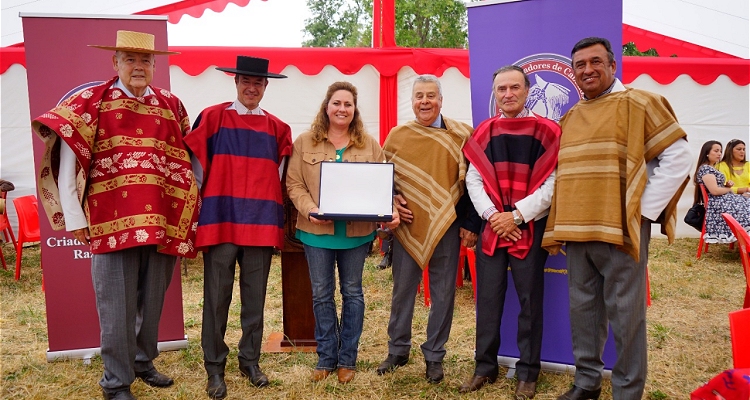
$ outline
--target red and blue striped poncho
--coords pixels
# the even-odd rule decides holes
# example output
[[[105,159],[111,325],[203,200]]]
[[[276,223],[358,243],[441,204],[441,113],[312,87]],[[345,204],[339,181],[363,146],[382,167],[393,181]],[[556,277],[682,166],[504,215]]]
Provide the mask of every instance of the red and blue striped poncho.
[[[274,246],[281,249],[283,243],[283,227],[284,221],[281,183],[279,177],[279,166],[282,158],[291,154],[291,129],[287,124],[264,110],[266,115],[240,115],[234,110],[226,110],[231,103],[223,103],[205,109],[197,119],[195,129],[184,138],[186,143],[203,168],[202,201],[197,231],[196,246],[201,247],[227,243],[243,246]]]
[[[468,161],[475,167],[483,179],[484,188],[498,211],[512,211],[516,202],[528,196],[541,186],[556,166],[561,132],[560,127],[553,121],[537,115],[523,118],[492,118],[484,121],[476,128],[472,136],[463,149]],[[509,254],[522,259],[526,257],[533,241],[534,224],[532,220],[521,226],[522,238],[516,242],[501,240],[492,230],[490,224],[486,224],[482,236],[482,250],[485,254],[493,255],[495,248],[508,247]]]

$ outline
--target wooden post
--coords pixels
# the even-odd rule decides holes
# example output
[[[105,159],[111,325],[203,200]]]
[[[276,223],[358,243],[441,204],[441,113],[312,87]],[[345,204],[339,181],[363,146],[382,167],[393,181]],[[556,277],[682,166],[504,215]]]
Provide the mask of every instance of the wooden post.
[[[298,212],[291,201],[286,195],[286,191],[284,188],[285,238],[281,256],[282,283],[283,323],[283,333],[271,333],[262,351],[271,352],[279,352],[300,351],[311,352],[315,351],[317,345],[314,336],[315,322],[312,305],[312,293],[307,261],[305,257],[303,245],[295,237]]]

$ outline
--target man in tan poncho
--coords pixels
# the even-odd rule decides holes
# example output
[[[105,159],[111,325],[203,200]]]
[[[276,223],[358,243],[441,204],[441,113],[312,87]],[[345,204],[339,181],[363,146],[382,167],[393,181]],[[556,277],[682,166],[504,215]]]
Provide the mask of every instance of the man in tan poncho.
[[[576,82],[586,97],[569,110],[560,122],[562,129],[556,184],[550,213],[542,245],[554,255],[565,242],[567,250],[571,329],[576,370],[574,387],[557,400],[596,399],[600,396],[603,366],[602,353],[607,336],[608,322],[612,327],[617,346],[617,360],[612,370],[612,393],[614,399],[642,399],[647,371],[646,302],[646,267],[652,222],[659,222],[671,243],[674,235],[676,204],[687,182],[691,163],[685,132],[681,129],[667,100],[656,94],[634,89],[626,89],[615,76],[616,65],[609,41],[602,38],[586,38],[576,43],[571,54]]]
[[[475,244],[481,221],[473,208],[466,192],[464,180],[467,166],[462,150],[473,130],[469,125],[443,117],[440,113],[442,102],[442,93],[438,78],[432,75],[420,75],[414,82],[412,100],[416,120],[393,128],[384,144],[386,160],[395,164],[395,199],[402,223],[394,232],[395,238],[393,252],[393,288],[391,314],[388,328],[389,340],[389,355],[376,371],[381,375],[407,363],[411,347],[411,329],[416,291],[422,276],[422,270],[428,266],[432,305],[429,316],[426,341],[421,346],[426,364],[426,379],[433,384],[443,380],[442,361],[446,353],[444,345],[447,341],[452,323],[456,277],[460,244],[471,248]]]

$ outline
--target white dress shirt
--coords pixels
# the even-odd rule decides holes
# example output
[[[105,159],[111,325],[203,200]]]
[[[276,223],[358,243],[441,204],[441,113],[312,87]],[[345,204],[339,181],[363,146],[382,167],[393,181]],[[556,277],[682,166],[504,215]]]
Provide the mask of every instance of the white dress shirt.
[[[244,105],[237,99],[225,109],[227,110],[235,110],[238,114],[243,115],[265,115],[262,109],[258,106],[252,110],[249,109]]]
[[[548,215],[554,190],[555,176],[555,170],[545,180],[542,185],[529,195],[517,202],[514,206],[521,214],[525,222],[533,220],[538,220]],[[498,211],[483,187],[483,179],[476,168],[470,164],[466,176],[466,184],[468,193],[477,212],[483,219],[488,220],[494,213]],[[532,112],[528,110],[528,114],[524,113],[519,115],[537,116]]]
[[[641,212],[642,216],[652,221],[656,220],[689,174],[692,166],[692,159],[687,140],[680,139],[668,147],[659,155],[646,164],[648,181],[641,199]],[[618,78],[611,92],[619,92],[627,90]]]

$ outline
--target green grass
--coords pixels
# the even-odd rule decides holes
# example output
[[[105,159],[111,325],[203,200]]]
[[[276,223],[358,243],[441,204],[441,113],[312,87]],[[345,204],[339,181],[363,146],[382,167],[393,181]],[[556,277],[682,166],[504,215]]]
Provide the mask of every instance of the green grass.
[[[475,338],[474,303],[470,281],[456,291],[456,308],[444,366],[447,379],[438,385],[428,384],[424,377],[425,364],[419,346],[424,340],[429,309],[423,306],[423,295],[418,293],[413,324],[413,344],[409,363],[393,373],[378,377],[374,370],[387,354],[387,328],[393,279],[390,269],[378,270],[379,256],[372,256],[366,263],[363,277],[366,307],[365,330],[360,343],[357,377],[348,385],[338,384],[335,375],[316,385],[309,381],[309,375],[317,360],[316,353],[262,353],[260,363],[272,382],[269,388],[255,389],[239,374],[236,347],[240,336],[238,288],[235,284],[226,341],[230,348],[226,371],[230,399],[248,398],[265,399],[483,399],[512,398],[516,381],[504,378],[507,370],[502,367],[498,381],[472,394],[460,395],[456,388],[474,372],[473,349]],[[650,248],[649,268],[652,302],[648,310],[649,372],[644,398],[653,400],[686,399],[691,391],[732,365],[727,313],[742,307],[745,280],[736,251],[720,245],[714,246],[698,260],[694,259],[697,239],[679,239],[670,247],[664,239],[653,239]],[[21,279],[16,282],[13,277],[14,253],[10,245],[2,247],[10,269],[0,273],[0,399],[87,399],[102,398],[97,384],[102,372],[101,358],[95,356],[87,366],[79,360],[46,363],[47,336],[44,292],[40,291],[39,247],[26,248],[24,252]],[[155,362],[159,370],[175,378],[175,386],[164,389],[153,389],[136,380],[132,389],[139,399],[205,399],[205,375],[200,344],[203,272],[202,259],[187,261],[187,273],[182,275],[184,313],[188,348],[161,354]],[[265,335],[283,330],[279,257],[274,257],[265,309]],[[538,399],[553,399],[570,388],[573,376],[543,371],[538,382]],[[611,384],[604,380],[602,399],[611,399]]]

